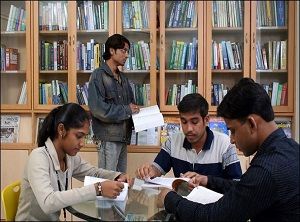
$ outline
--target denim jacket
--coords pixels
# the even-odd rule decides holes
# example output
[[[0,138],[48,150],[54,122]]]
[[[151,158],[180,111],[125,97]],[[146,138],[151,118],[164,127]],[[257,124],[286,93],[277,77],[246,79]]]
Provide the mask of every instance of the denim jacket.
[[[103,63],[101,67],[93,71],[90,78],[88,92],[88,103],[92,116],[92,128],[96,140],[115,142],[125,142],[129,145],[133,125],[131,116],[132,112],[129,106],[130,103],[135,103],[132,90],[127,77],[121,72],[119,72],[121,84],[115,79],[112,72],[107,64]]]

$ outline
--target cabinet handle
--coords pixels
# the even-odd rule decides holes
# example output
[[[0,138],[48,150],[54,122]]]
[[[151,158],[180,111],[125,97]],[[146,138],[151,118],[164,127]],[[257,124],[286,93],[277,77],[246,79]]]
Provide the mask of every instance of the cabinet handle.
[[[252,34],[253,38],[253,49],[255,49],[256,45],[256,38],[255,40],[256,36],[254,31]]]
[[[150,33],[150,43],[153,43],[153,33]]]
[[[246,33],[245,36],[245,41],[247,45],[248,42],[248,33]]]
[[[75,44],[75,35],[73,35],[73,47]]]
[[[163,35],[162,33],[160,38],[161,42],[161,44],[162,46],[164,41],[163,40]]]

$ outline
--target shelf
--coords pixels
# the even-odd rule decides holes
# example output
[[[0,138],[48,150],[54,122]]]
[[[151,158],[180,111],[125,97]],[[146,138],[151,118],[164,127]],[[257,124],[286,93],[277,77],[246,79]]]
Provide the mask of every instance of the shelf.
[[[165,31],[168,32],[197,32],[198,30],[198,28],[165,28]]]
[[[148,28],[143,28],[141,29],[123,29],[123,33],[135,32],[142,33],[140,32],[147,34],[151,33],[150,32],[150,29]]]
[[[39,33],[42,37],[44,35],[49,36],[53,35],[51,36],[57,36],[57,35],[61,36],[68,35],[68,31],[66,30],[56,30],[54,31],[39,31]]]
[[[129,145],[128,148],[128,153],[158,153],[160,150],[160,146],[146,146],[138,145],[140,146],[134,145]]]
[[[3,37],[7,36],[11,37],[12,36],[16,36],[25,37],[26,35],[26,31],[1,31],[1,36]]]
[[[222,32],[220,33],[229,32],[243,32],[243,27],[213,27],[212,30],[213,33],[215,33]]]
[[[34,145],[30,143],[1,143],[1,150],[29,150],[34,148]]]
[[[1,70],[1,74],[26,74],[26,71],[24,70],[4,70],[6,71]]]
[[[99,29],[97,30],[77,30],[77,35],[87,35],[91,34],[104,33],[108,33],[108,30],[104,29]]]
[[[40,70],[40,74],[67,74],[68,72],[68,70]]]
[[[281,69],[277,70],[256,70],[257,73],[285,73],[289,72],[285,69]]]
[[[198,70],[165,70],[165,73],[198,73]]]
[[[243,73],[243,70],[233,70],[229,69],[227,70],[216,69],[212,69],[212,73]]]

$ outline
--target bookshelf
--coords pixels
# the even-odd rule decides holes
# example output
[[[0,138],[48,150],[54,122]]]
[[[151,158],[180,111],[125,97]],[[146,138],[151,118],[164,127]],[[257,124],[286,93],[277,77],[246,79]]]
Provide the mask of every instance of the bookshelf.
[[[140,26],[129,26],[123,11],[132,1],[104,1],[92,1],[93,6],[98,14],[107,11],[107,22],[102,24],[102,20],[87,23],[94,24],[93,28],[86,25],[82,15],[83,2],[78,3],[74,1],[62,1],[59,6],[57,2],[49,1],[13,1],[9,2],[1,1],[1,45],[19,49],[19,69],[6,71],[1,70],[1,114],[17,114],[21,116],[20,135],[19,142],[15,144],[1,144],[1,150],[14,151],[28,150],[28,154],[35,146],[36,122],[38,117],[45,116],[57,104],[41,104],[39,85],[41,81],[49,83],[55,80],[66,82],[68,86],[67,102],[78,102],[76,86],[83,86],[88,80],[93,68],[82,68],[79,61],[79,41],[87,50],[89,42],[104,43],[107,37],[115,33],[122,33],[132,42],[136,43],[141,40],[148,44],[150,66],[146,69],[123,69],[129,79],[138,84],[150,84],[150,95],[148,100],[150,105],[158,104],[165,117],[178,117],[176,102],[169,104],[167,94],[172,85],[188,85],[190,79],[191,85],[197,86],[197,91],[206,97],[210,105],[208,113],[212,116],[216,114],[216,105],[212,105],[211,88],[211,83],[223,84],[230,87],[242,77],[251,77],[262,84],[270,84],[275,82],[288,84],[286,103],[274,106],[276,117],[286,117],[292,120],[292,125],[295,125],[294,118],[296,114],[294,110],[295,104],[294,96],[295,86],[295,42],[296,2],[288,1],[285,10],[285,22],[283,26],[274,25],[257,25],[257,18],[263,10],[264,5],[260,5],[259,1],[229,2],[229,6],[243,9],[238,11],[230,10],[233,15],[242,17],[239,22],[229,22],[229,26],[218,25],[216,18],[223,18],[223,14],[215,16],[214,7],[219,6],[224,7],[223,3],[212,1],[208,2],[202,1],[185,2],[182,6],[183,13],[179,13],[178,1],[146,1],[142,4],[141,18],[148,18],[148,22],[142,21]],[[258,41],[262,46],[270,40],[275,41],[286,41],[286,68],[269,69],[256,69],[256,63]],[[242,66],[235,69],[220,69],[212,67],[212,40],[219,44],[226,41],[240,42],[241,60]],[[41,69],[41,41],[47,41],[51,43],[64,39],[67,46],[66,69]],[[6,32],[11,5],[25,9],[26,13],[26,31],[15,30]],[[39,13],[46,9],[54,13],[58,6],[63,7],[65,16],[64,28],[48,30],[40,30],[39,25],[45,25],[47,20],[46,13]],[[182,58],[184,43],[193,45],[194,38],[198,41],[193,63],[194,68]],[[158,152],[161,146],[129,146],[129,152]],[[25,104],[17,104],[24,80],[27,85],[27,99]],[[176,58],[176,50],[177,46],[177,57],[182,59],[176,66],[170,66],[172,55]],[[95,152],[95,145],[87,145],[82,151]],[[178,14],[176,26],[170,18],[174,7],[173,17]],[[54,19],[51,23],[54,27],[58,27],[58,22]],[[272,16],[271,7],[266,5]],[[88,110],[88,105],[82,106]],[[176,45],[172,47],[174,40]],[[191,25],[187,22],[188,18]]]
[[[205,3],[201,1],[187,1],[183,2],[169,1],[161,1],[159,6],[160,20],[159,56],[160,58],[159,91],[159,101],[161,112],[173,112],[177,113],[177,105],[180,99],[175,100],[180,95],[184,94],[181,88],[189,85],[189,90],[193,84],[195,89],[193,90],[203,94],[204,90],[204,77],[203,73],[204,67],[204,24],[205,20],[204,15],[204,7]],[[194,58],[189,60],[189,54],[191,58]],[[185,22],[189,19],[189,23]]]

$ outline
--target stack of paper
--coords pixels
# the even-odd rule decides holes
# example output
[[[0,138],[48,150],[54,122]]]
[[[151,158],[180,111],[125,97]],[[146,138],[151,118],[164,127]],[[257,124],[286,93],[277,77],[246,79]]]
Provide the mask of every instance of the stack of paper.
[[[224,194],[221,194],[206,188],[202,186],[197,186],[199,187],[194,188],[190,194],[185,197],[187,199],[191,201],[196,202],[203,204],[207,204],[215,202],[219,200],[223,195]]]

